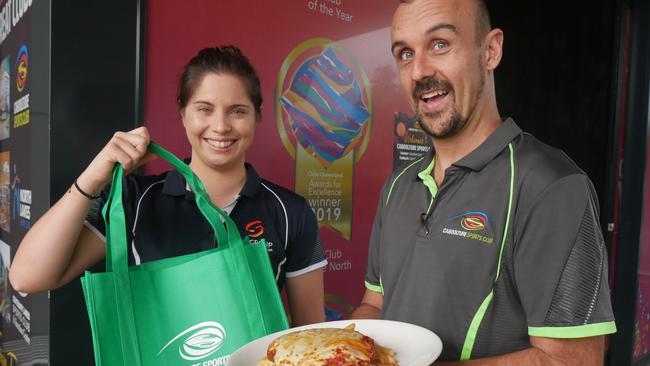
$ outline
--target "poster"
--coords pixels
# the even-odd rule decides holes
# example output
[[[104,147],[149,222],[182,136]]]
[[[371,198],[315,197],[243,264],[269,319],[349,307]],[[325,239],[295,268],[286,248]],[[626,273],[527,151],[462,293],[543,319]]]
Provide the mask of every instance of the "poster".
[[[13,290],[9,284],[7,272],[16,249],[32,223],[32,219],[43,212],[49,205],[49,192],[40,188],[35,191],[33,187],[46,187],[49,183],[49,150],[46,145],[33,143],[35,135],[49,134],[49,46],[35,52],[33,46],[32,17],[34,9],[49,11],[49,2],[0,0],[0,257],[0,365],[48,365],[49,352],[48,331],[49,318],[47,312],[34,311],[36,305],[48,306],[47,294],[29,295]],[[31,113],[35,105],[40,105],[39,113]],[[34,65],[48,65],[39,69]],[[35,212],[34,206],[40,207]],[[34,75],[42,75],[40,79]]]
[[[299,193],[307,199],[318,220],[328,264],[325,275],[326,315],[329,320],[345,319],[359,303],[365,290],[364,279],[370,233],[381,187],[393,169],[393,154],[397,141],[394,131],[395,116],[410,113],[410,108],[400,88],[390,47],[390,25],[395,3],[370,0],[290,0],[279,2],[244,0],[236,2],[194,1],[192,6],[173,0],[149,0],[148,4],[145,64],[145,123],[153,139],[181,157],[189,157],[190,151],[176,106],[177,79],[187,61],[202,48],[230,44],[238,46],[250,59],[260,77],[263,92],[262,119],[258,124],[255,141],[246,156],[262,177]],[[162,162],[154,162],[144,172],[153,173],[168,169]]]
[[[395,142],[393,152],[393,166],[395,170],[401,166],[418,159],[428,153],[432,148],[432,138],[420,127],[415,115],[404,112],[396,112],[393,121]]]

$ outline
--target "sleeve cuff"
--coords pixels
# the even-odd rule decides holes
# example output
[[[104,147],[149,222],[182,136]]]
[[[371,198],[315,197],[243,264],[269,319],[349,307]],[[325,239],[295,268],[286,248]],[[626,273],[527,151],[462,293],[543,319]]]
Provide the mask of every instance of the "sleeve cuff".
[[[299,276],[326,266],[329,262],[325,259],[320,262],[311,265],[305,268],[296,271],[288,272],[285,273],[286,278],[290,278]]]
[[[96,235],[103,241],[106,242],[106,238],[105,235],[96,228],[87,220],[84,221],[84,226],[85,226]]]
[[[379,293],[383,294],[383,289],[381,285],[376,285],[372,284],[367,281],[365,281],[365,286],[368,290]]]
[[[617,330],[614,320],[610,322],[606,322],[582,325],[578,326],[567,326],[545,327],[528,327],[528,335],[533,336],[552,338],[582,338],[603,335],[615,333]]]

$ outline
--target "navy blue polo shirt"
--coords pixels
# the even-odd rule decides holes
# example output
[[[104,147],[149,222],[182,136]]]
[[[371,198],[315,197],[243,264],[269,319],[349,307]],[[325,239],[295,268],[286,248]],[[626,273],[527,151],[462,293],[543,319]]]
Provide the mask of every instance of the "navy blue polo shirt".
[[[182,175],[174,169],[161,174],[144,176],[133,174],[127,175],[123,181],[123,199],[127,231],[127,240],[130,244],[129,265],[193,253],[212,248],[216,245],[214,232],[199,210],[194,200],[194,195],[188,188]],[[325,266],[326,262],[315,216],[304,198],[284,188],[261,178],[250,164],[246,164],[247,179],[240,193],[226,210],[237,225],[243,238],[247,236],[252,245],[265,240],[278,287],[282,288],[286,277],[294,277]],[[105,225],[100,211],[108,198],[108,187],[93,203],[86,220],[86,225],[105,240]]]

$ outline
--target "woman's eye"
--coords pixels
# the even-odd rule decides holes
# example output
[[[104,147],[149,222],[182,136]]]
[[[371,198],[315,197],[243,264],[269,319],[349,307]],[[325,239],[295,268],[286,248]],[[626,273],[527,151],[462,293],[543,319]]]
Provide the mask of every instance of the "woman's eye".
[[[200,107],[199,106],[198,111],[204,113],[209,113],[210,111],[210,109],[206,107]]]
[[[246,110],[241,108],[238,108],[231,111],[232,114],[238,116],[243,116],[247,114],[247,112]]]

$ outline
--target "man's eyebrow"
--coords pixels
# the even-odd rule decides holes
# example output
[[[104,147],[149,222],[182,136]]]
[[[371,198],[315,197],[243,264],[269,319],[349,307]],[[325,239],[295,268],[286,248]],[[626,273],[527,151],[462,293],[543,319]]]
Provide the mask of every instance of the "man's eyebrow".
[[[406,45],[406,43],[402,41],[396,41],[392,43],[391,48],[391,53],[394,53],[395,49]]]
[[[442,23],[431,27],[424,33],[427,35],[434,33],[441,29],[445,29],[449,30],[454,33],[457,33],[457,29],[454,25],[446,23]],[[394,53],[395,49],[406,45],[406,42],[397,40],[399,41],[397,41],[393,42],[391,46],[391,53]]]
[[[457,30],[455,26],[451,24],[446,23],[442,23],[434,26],[428,29],[425,33],[426,34],[430,34],[435,32],[441,29],[447,29],[453,32],[453,33],[457,33]]]

